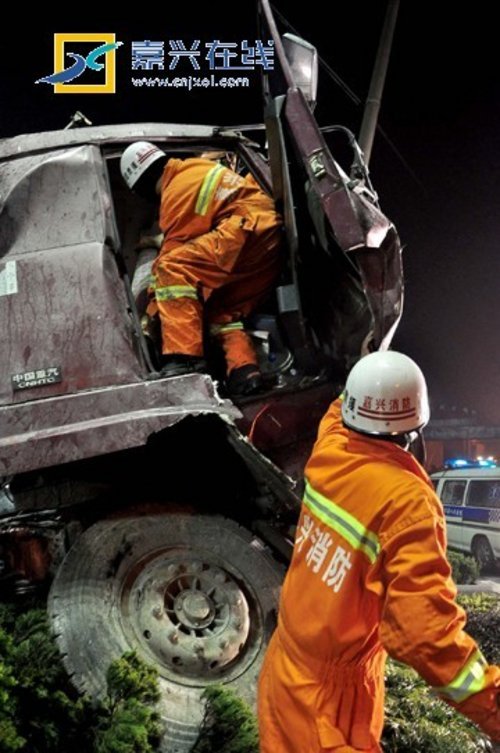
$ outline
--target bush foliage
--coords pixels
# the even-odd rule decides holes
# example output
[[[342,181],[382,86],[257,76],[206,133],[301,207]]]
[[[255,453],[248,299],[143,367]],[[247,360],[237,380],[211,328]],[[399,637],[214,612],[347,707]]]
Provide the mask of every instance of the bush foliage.
[[[134,652],[129,652],[111,664],[107,673],[107,694],[99,704],[93,705],[88,698],[79,696],[71,686],[50,633],[45,612],[38,608],[23,610],[0,603],[0,753],[111,753],[151,753],[158,750],[162,728],[154,706],[160,697],[156,671],[142,662]],[[490,750],[489,743],[476,727],[436,697],[414,671],[390,660],[387,666],[386,722],[382,741],[385,753],[475,753]],[[256,720],[250,708],[224,686],[211,686],[205,691],[206,709],[202,728],[192,753],[258,753],[258,733]],[[491,594],[459,595],[458,601],[468,613],[467,630],[479,643],[488,661],[500,664],[500,600]]]
[[[259,746],[257,722],[253,713],[249,706],[231,691],[223,686],[217,685],[208,687],[204,694],[206,701],[205,715],[197,742],[194,747],[192,753],[258,753]]]
[[[467,612],[467,619],[466,630],[478,643],[486,659],[493,664],[500,664],[500,599],[494,595],[477,593],[458,596],[458,601]]]
[[[147,666],[132,652],[125,654],[110,665],[107,675],[107,694],[99,704],[93,705],[86,696],[79,696],[70,683],[54,641],[50,633],[46,612],[38,607],[21,612],[15,605],[0,604],[0,753],[9,753],[85,753],[152,753],[157,747],[161,731],[158,717],[153,706],[159,696],[156,672]]]
[[[475,584],[480,574],[480,569],[478,564],[472,556],[453,551],[454,550],[447,550],[447,558],[452,568],[452,574],[454,582],[458,584]]]
[[[489,749],[486,739],[471,722],[436,697],[420,677],[410,668],[390,660],[387,665],[386,676],[386,718],[382,742],[385,753],[459,753],[478,753]]]

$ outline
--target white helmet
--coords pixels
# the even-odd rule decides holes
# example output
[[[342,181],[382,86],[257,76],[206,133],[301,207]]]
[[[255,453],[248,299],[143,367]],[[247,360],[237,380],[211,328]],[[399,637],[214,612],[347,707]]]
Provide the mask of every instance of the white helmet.
[[[370,353],[358,361],[351,371],[347,379],[342,406],[342,417],[345,425],[362,433],[374,435],[400,435],[423,428],[428,422],[430,415],[426,382],[421,370],[414,361],[405,355],[392,351]]]
[[[132,189],[139,179],[154,162],[161,158],[165,158],[167,154],[150,142],[140,141],[131,144],[126,148],[121,157],[120,164],[121,173],[129,188]]]

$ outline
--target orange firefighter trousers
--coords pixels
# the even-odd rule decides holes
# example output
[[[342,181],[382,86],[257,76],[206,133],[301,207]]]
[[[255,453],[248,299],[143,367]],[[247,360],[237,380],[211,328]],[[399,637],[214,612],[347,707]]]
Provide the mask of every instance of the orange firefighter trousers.
[[[322,421],[314,450],[306,468],[306,485],[292,559],[282,590],[277,628],[268,649],[259,682],[259,722],[262,753],[379,752],[383,724],[384,666],[387,654],[415,668],[442,698],[478,724],[493,740],[500,740],[500,668],[488,665],[473,639],[464,630],[465,614],[455,601],[456,592],[446,557],[446,537],[442,507],[424,470],[410,454],[394,444],[347,430],[341,423],[339,401],[334,402]]]
[[[242,322],[269,293],[279,271],[280,263],[281,221],[270,198],[262,191],[251,177],[244,178],[208,160],[190,159],[186,160],[169,160],[163,179],[160,224],[165,233],[165,240],[154,266],[156,298],[162,329],[162,350],[164,354],[203,355],[203,323],[207,323],[211,334],[219,338],[225,354],[228,374],[233,369],[258,362],[250,338],[245,332]]]

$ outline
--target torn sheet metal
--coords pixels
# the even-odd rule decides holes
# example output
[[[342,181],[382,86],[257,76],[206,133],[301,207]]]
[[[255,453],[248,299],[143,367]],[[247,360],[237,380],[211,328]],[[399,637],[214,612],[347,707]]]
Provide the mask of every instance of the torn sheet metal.
[[[221,400],[210,377],[206,375],[190,374],[184,376],[154,380],[55,397],[44,400],[0,407],[0,476],[8,476],[30,470],[74,461],[144,445],[150,435],[171,426],[186,417],[207,413],[218,414],[232,420],[242,415],[230,401]]]

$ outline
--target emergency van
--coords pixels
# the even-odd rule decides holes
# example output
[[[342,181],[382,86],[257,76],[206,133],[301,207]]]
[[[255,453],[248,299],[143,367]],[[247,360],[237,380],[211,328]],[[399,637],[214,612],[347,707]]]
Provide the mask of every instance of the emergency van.
[[[492,568],[500,558],[500,467],[467,467],[446,470],[432,474],[431,478],[444,507],[447,525],[448,543],[450,548],[459,550],[473,555],[483,570]]]

